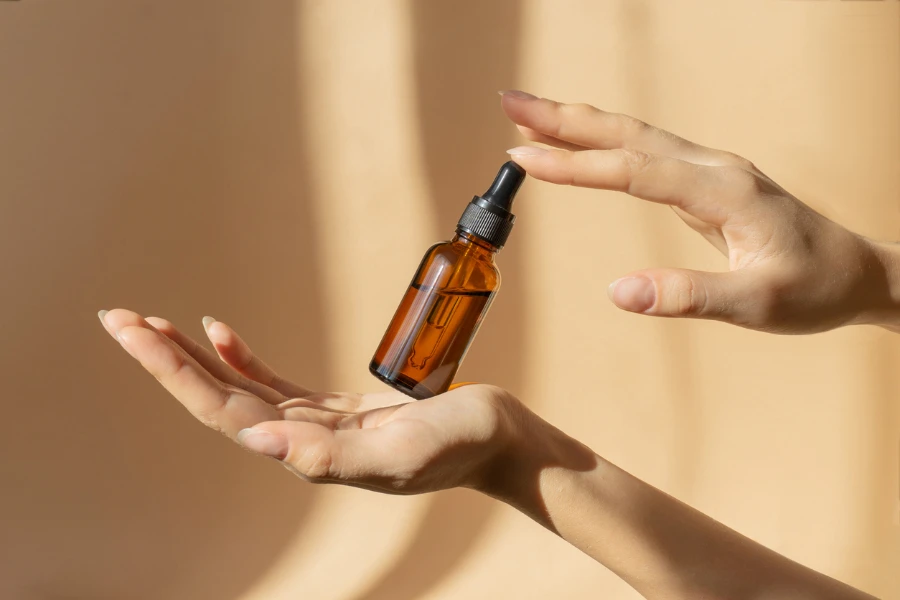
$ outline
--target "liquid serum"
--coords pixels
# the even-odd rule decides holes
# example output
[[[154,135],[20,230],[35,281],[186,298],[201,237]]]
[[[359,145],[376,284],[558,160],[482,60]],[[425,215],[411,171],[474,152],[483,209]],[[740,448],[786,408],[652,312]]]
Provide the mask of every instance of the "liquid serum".
[[[515,221],[515,216],[510,212],[514,198],[525,177],[525,171],[513,162],[507,162],[501,168],[489,190],[469,203],[458,222],[455,235],[452,240],[436,244],[427,251],[386,332],[370,364],[370,373],[395,389],[416,399],[424,399],[447,391],[500,285],[500,273],[495,263],[495,255],[504,246]]]

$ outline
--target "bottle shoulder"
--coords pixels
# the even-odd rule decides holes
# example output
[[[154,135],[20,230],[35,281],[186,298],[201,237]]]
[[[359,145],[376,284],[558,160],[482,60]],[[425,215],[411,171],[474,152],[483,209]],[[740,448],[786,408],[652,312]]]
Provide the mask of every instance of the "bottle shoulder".
[[[439,288],[456,288],[486,291],[494,291],[499,287],[500,273],[492,254],[475,251],[462,245],[447,241],[435,244],[427,250],[413,281],[418,286]]]

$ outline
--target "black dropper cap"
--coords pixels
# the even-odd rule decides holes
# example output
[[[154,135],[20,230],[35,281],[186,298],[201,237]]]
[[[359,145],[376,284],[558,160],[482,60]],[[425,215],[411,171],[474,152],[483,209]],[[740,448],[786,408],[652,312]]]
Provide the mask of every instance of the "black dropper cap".
[[[515,216],[510,211],[514,198],[524,179],[526,174],[523,168],[510,160],[502,166],[488,191],[481,196],[475,196],[463,213],[457,226],[457,230],[478,236],[499,249],[504,246],[515,221]]]

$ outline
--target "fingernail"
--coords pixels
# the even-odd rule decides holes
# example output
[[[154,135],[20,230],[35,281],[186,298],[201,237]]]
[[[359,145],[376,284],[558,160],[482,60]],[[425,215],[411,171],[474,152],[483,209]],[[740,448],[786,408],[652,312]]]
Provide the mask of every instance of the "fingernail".
[[[538,156],[546,154],[548,152],[546,149],[537,147],[529,146],[521,146],[506,151],[510,156]]]
[[[639,276],[637,277],[627,277],[614,281],[608,288],[609,297],[618,307],[628,311],[641,313],[647,311],[656,303],[656,291],[653,282],[647,277]]]
[[[250,450],[282,461],[286,456],[288,451],[288,444],[287,439],[283,436],[264,431],[246,428],[240,431],[237,436],[237,440],[241,445]]]
[[[107,310],[99,310],[98,315],[99,319],[105,324],[104,320],[106,315],[109,311]]]
[[[527,100],[531,100],[538,99],[537,96],[528,93],[520,90],[504,90],[497,92],[502,96],[508,96],[513,97],[519,99]]]
[[[202,322],[204,329],[208,331],[209,326],[216,321],[214,318],[210,316],[204,316],[202,320]]]

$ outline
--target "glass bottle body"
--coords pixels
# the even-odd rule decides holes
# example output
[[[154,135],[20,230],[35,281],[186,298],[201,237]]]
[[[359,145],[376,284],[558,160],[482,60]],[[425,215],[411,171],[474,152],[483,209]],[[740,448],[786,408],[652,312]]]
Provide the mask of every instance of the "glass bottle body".
[[[392,387],[416,399],[424,399],[447,391],[500,285],[500,274],[493,259],[498,249],[474,235],[460,232],[450,241],[434,245],[427,251],[388,328],[370,364],[371,373]]]

